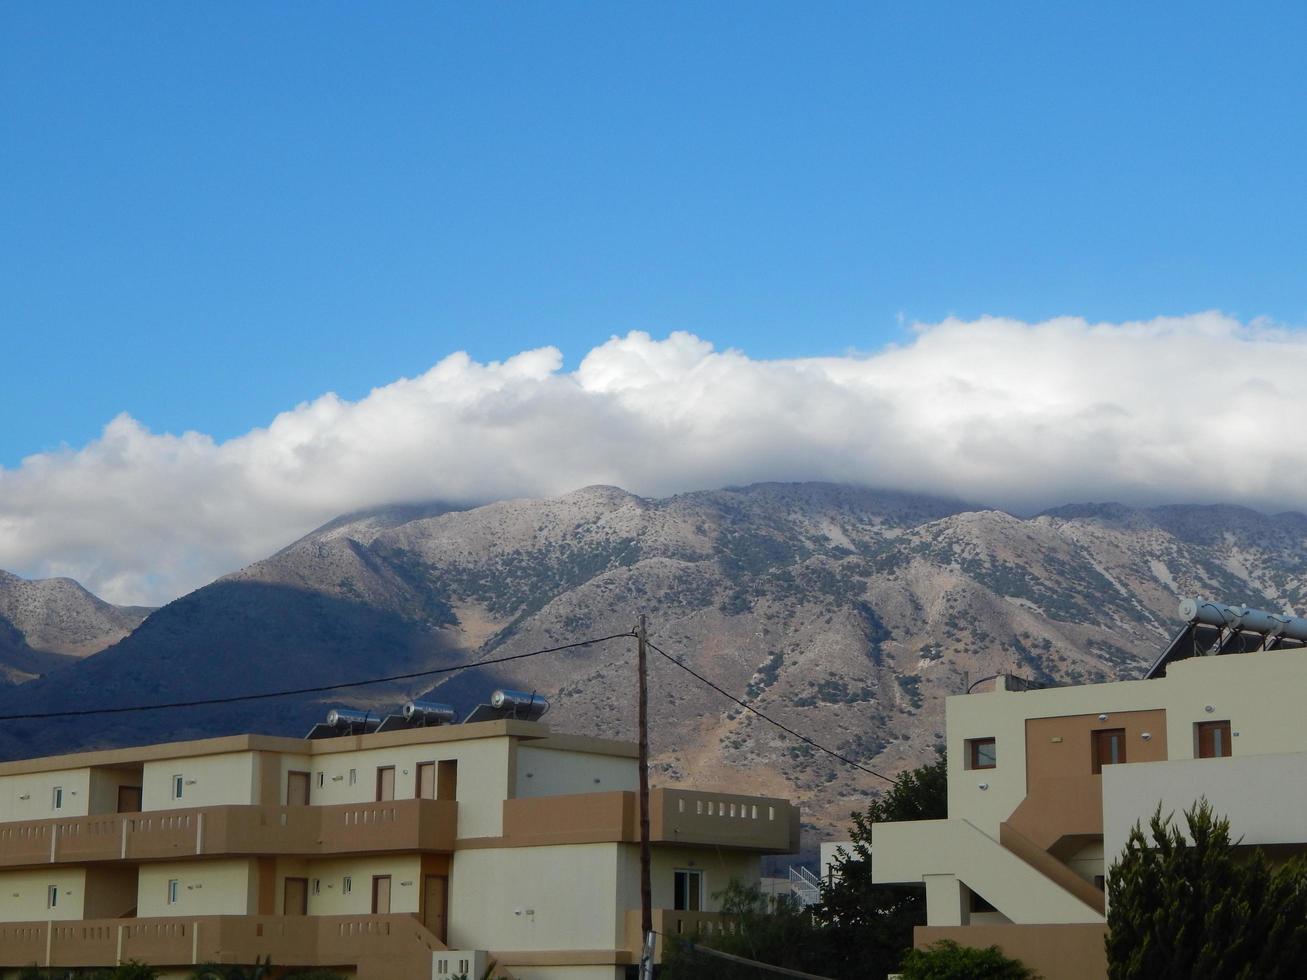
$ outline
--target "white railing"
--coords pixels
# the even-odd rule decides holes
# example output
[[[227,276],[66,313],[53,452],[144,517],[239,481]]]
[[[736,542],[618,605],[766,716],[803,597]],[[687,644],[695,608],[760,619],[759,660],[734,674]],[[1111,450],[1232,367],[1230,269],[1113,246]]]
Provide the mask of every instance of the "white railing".
[[[791,891],[798,899],[801,905],[806,907],[815,904],[820,901],[820,880],[811,872],[802,866],[790,866],[789,875]]]

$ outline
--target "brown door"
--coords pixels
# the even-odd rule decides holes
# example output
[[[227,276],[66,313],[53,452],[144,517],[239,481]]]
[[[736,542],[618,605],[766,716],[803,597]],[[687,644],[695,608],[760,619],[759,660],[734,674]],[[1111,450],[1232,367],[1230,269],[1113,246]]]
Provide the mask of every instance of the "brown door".
[[[1125,733],[1123,729],[1093,731],[1093,742],[1092,772],[1100,774],[1103,765],[1126,763]]]
[[[423,910],[423,922],[427,929],[443,943],[447,941],[446,924],[447,920],[448,878],[444,876],[428,875],[424,877]]]
[[[306,878],[286,877],[284,883],[284,915],[291,916],[303,916],[307,914],[307,903],[308,891]]]
[[[435,765],[431,761],[418,764],[416,787],[416,797],[422,799],[435,799],[436,784]]]
[[[1198,758],[1216,758],[1227,757],[1231,755],[1231,728],[1229,720],[1197,724],[1198,742]]]
[[[437,789],[436,798],[442,800],[457,800],[457,760],[443,760],[438,764]]]
[[[372,876],[372,914],[390,914],[391,877],[387,875]]]
[[[287,806],[304,806],[309,804],[310,782],[310,773],[301,771],[289,771],[288,775],[287,794]]]
[[[389,767],[378,767],[377,772],[376,797],[377,801],[390,801],[395,799],[395,771],[393,766]]]
[[[119,786],[117,794],[117,813],[136,813],[141,811],[142,793],[142,788],[138,786]]]

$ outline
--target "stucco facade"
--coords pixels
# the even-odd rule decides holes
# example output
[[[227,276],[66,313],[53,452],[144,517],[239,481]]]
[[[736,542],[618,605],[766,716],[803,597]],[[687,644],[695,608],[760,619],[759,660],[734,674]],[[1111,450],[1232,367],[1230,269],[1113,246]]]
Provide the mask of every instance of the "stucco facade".
[[[1134,823],[1147,820],[1157,806],[1179,813],[1204,796],[1231,819],[1235,835],[1257,844],[1303,844],[1301,820],[1307,764],[1307,727],[1300,721],[1307,688],[1307,652],[1297,649],[1184,659],[1170,664],[1164,676],[1143,680],[1042,690],[1005,690],[1001,677],[995,691],[951,697],[947,700],[948,820],[879,824],[873,828],[873,876],[876,881],[925,884],[929,925],[917,933],[918,946],[946,937],[977,946],[997,943],[1051,980],[1096,980],[1105,976],[1106,878]]]
[[[197,961],[248,962],[266,955],[282,966],[327,966],[361,978],[444,980],[464,966],[497,961],[499,972],[524,980],[624,977],[640,946],[636,749],[629,743],[556,735],[540,723],[493,721],[310,740],[241,736],[0,764],[0,975],[26,965],[103,966],[138,958],[180,975]],[[659,787],[650,795],[656,923],[669,933],[711,928],[719,920],[714,895],[732,879],[758,881],[761,854],[798,850],[798,810],[785,801]]]

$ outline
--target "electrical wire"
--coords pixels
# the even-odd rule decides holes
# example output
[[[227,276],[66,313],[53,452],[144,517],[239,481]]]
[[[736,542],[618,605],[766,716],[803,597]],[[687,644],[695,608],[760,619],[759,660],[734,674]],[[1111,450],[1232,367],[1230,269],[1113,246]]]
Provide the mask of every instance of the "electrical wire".
[[[896,784],[899,780],[869,768],[829,748],[773,719],[748,703],[734,696],[675,657],[662,650],[651,641],[646,641],[649,647],[666,659],[691,675],[729,700],[790,735],[846,764],[869,774]]]
[[[634,632],[624,632],[530,652],[427,670],[332,684],[262,693],[156,704],[4,715],[0,715],[0,721],[33,720],[136,712],[235,703],[333,691],[450,673],[472,668],[494,665],[635,636]]]

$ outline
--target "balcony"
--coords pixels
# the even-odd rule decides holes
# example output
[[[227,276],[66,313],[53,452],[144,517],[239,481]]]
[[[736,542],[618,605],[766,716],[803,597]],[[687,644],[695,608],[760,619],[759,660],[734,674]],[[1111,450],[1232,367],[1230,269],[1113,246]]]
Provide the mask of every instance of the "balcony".
[[[650,838],[651,842],[709,846],[775,853],[795,853],[799,847],[799,809],[782,799],[671,789],[654,789],[650,795]],[[522,845],[638,841],[638,796],[630,790],[600,793],[514,799],[504,801],[504,835],[511,843]]]
[[[339,854],[453,850],[456,833],[457,803],[424,799],[330,806],[265,806],[233,805],[0,824],[0,868],[116,861],[150,861],[199,856],[317,856]]]
[[[388,980],[400,976],[431,976],[434,952],[446,949],[413,915],[394,914],[366,916],[208,916],[201,917],[88,920],[47,923],[0,923],[0,969],[33,964],[58,967],[102,967],[133,959],[164,967],[179,967],[207,961],[228,964],[249,964],[267,955],[279,966],[360,967],[357,980]]]
[[[712,946],[711,937],[715,935],[733,934],[738,927],[736,917],[718,912],[686,911],[663,909],[653,909],[652,914],[653,928],[656,934],[655,960],[661,962],[667,937],[704,942]],[[641,946],[640,909],[627,909],[625,917],[626,948],[638,959]]]

